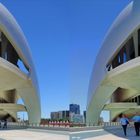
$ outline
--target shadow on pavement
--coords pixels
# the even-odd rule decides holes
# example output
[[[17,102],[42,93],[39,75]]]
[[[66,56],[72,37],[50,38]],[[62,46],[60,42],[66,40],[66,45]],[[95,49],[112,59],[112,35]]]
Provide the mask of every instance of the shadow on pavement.
[[[99,136],[105,136],[104,139],[105,140],[106,140],[105,137],[107,138],[108,137],[107,135],[111,135],[111,134],[115,136],[116,136],[116,140],[118,139],[118,140],[122,139],[126,140],[124,139],[129,140],[140,140],[140,136],[135,136],[135,131],[133,127],[132,128],[128,128],[127,131],[127,136],[124,136],[123,131],[123,130],[119,128],[115,129],[109,129],[96,131],[92,130],[94,131],[86,131],[74,133],[70,133],[70,140],[79,140],[91,138],[93,139]],[[115,137],[111,138],[114,139],[114,138]],[[112,136],[108,136],[110,137]]]
[[[135,134],[135,130],[132,126],[131,128],[127,128],[127,136],[124,136],[123,131],[124,130],[120,129],[106,130],[106,131],[118,137],[119,139],[119,137],[122,138],[126,139],[127,140],[140,140],[140,136],[136,136]]]

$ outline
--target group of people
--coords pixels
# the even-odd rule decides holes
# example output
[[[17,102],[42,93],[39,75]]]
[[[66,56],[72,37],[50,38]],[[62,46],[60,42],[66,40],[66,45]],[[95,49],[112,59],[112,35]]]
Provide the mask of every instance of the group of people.
[[[0,119],[0,128],[4,128],[2,129],[7,128],[7,120],[6,119],[2,121]],[[3,122],[3,127],[2,125]]]
[[[129,120],[130,121],[134,122],[135,132],[136,132],[136,136],[139,136],[140,134],[139,135],[140,127],[140,116],[137,112],[134,117],[130,120],[123,114],[120,115],[120,122],[122,126],[124,133],[125,137],[127,134],[126,130],[127,132],[127,125],[129,124]]]

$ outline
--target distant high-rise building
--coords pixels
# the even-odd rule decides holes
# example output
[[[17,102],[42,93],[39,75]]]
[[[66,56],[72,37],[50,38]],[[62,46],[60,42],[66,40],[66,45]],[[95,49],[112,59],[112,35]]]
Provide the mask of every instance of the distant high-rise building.
[[[79,114],[80,114],[80,105],[76,104],[70,104],[69,109],[70,113]]]
[[[69,111],[61,111],[57,112],[59,113],[59,119],[65,119],[69,120]]]
[[[83,115],[71,113],[70,118],[70,122],[75,123],[83,123],[84,122]]]
[[[57,112],[51,112],[51,113],[50,117],[51,115],[51,120],[55,120],[59,119],[59,113]]]
[[[65,111],[61,111],[55,112],[51,112],[51,119],[54,120],[61,120],[59,119],[69,120],[69,111],[67,110]]]
[[[84,122],[86,122],[86,111],[83,111]]]

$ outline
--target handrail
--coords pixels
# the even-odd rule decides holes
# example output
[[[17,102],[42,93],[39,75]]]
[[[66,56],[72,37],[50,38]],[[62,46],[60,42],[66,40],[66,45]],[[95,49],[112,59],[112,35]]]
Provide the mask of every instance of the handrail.
[[[100,128],[101,127],[105,128],[106,127],[121,126],[122,125],[118,122],[106,122],[98,124],[94,124],[90,123],[87,125],[84,123],[73,123],[66,121],[59,121],[61,122],[57,121],[50,121],[50,122],[42,124],[40,124],[34,123],[30,124],[23,122],[16,122],[18,123],[12,122],[8,122],[8,126],[14,126],[25,127],[40,128],[45,128],[49,127],[54,128],[52,127],[57,128],[61,128],[59,127],[64,128],[68,128],[72,127],[70,128],[75,127],[76,129],[76,127],[80,128],[81,126],[81,128],[86,127],[94,127],[98,128],[98,127]],[[130,125],[134,124],[132,123],[134,122],[130,122]]]

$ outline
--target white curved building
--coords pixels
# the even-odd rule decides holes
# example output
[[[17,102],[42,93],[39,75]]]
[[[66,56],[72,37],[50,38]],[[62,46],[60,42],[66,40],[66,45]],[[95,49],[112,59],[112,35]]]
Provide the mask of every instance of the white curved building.
[[[140,0],[134,0],[121,12],[112,25],[109,30],[105,38],[96,60],[93,70],[90,83],[88,96],[87,113],[87,124],[94,123],[98,123],[100,114],[102,110],[110,110],[111,118],[112,121],[115,120],[120,113],[131,114],[135,112],[140,110],[139,103],[140,105],[140,69]]]
[[[39,95],[38,84],[35,70],[28,44],[24,35],[21,29],[14,18],[5,7],[1,4],[0,5],[0,119],[5,119],[12,118],[12,120],[16,121],[17,117],[17,112],[20,111],[27,111],[28,113],[29,123],[39,123],[40,121],[41,112],[40,105],[40,99]],[[24,105],[18,105],[17,102],[21,97],[24,101]],[[23,64],[27,72],[25,73],[23,72],[20,64]]]

